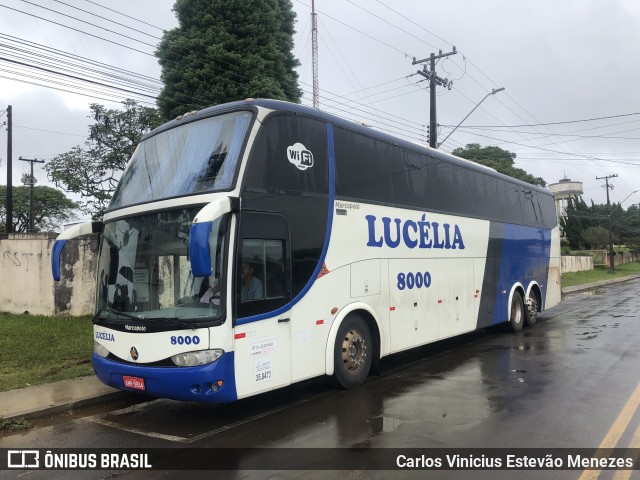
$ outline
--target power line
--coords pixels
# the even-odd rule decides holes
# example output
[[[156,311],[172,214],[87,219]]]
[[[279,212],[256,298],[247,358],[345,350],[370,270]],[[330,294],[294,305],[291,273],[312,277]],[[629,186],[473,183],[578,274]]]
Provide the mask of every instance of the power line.
[[[577,123],[587,122],[592,121],[596,121],[608,119],[626,117],[631,116],[640,115],[640,112],[633,112],[635,113],[630,113],[585,119],[566,121],[531,124],[509,125],[483,125],[465,126],[465,128],[514,128],[531,127],[542,126],[555,125]],[[454,125],[441,125],[447,127],[451,127]]]
[[[130,19],[134,20],[138,22],[159,30],[163,32],[165,32],[165,30],[161,28],[151,24],[143,21],[139,19],[125,14],[116,10],[107,7],[103,5],[93,1],[89,0],[84,0],[90,3],[96,5],[102,8],[113,12],[123,16]]]
[[[85,134],[77,134],[66,132],[62,132],[49,130],[30,127],[18,125],[14,125],[15,128],[20,128],[30,130],[39,131],[49,133],[53,133],[63,135],[76,136],[83,137],[87,137],[87,135]]]
[[[156,48],[157,46],[129,36],[109,29],[105,27],[98,25],[92,23],[67,14],[63,13],[59,11],[42,6],[31,2],[27,0],[20,0],[23,2],[35,6],[44,10],[49,11],[62,16],[76,20],[91,26],[114,34],[134,41],[150,47]]]
[[[351,25],[348,24],[325,13],[323,13],[316,9],[317,12],[326,17],[349,28],[351,30],[363,35],[400,53],[409,58],[413,56],[409,54],[400,49],[393,46],[375,37],[355,28]],[[305,3],[300,0],[295,0],[296,2],[301,4],[307,7],[307,8],[311,8],[311,6]]]
[[[120,23],[116,21],[81,8],[71,5],[60,0],[53,0],[54,2],[59,3],[68,7],[99,18],[115,24],[137,32],[155,39],[159,40],[162,38],[150,34],[143,31],[127,25]]]
[[[526,147],[528,148],[532,148],[548,152],[576,157],[580,157],[575,159],[566,159],[564,161],[585,159],[611,163],[623,164],[636,167],[640,167],[640,164],[635,164],[627,162],[605,159],[584,155],[558,151],[530,145],[523,144],[516,142],[506,140],[479,134],[472,132],[467,132],[470,134],[481,137],[504,143],[513,144]]]
[[[85,78],[79,77],[74,75],[66,74],[60,71],[57,72],[50,69],[29,64],[15,60],[13,60],[0,56],[0,61],[3,61],[16,64],[21,66],[25,66],[34,69],[61,76],[68,78],[85,82],[93,84],[100,86],[104,86],[108,87],[112,89],[145,97],[155,99],[155,96],[149,95],[142,93],[99,82]]]
[[[568,133],[565,134],[553,133],[552,136],[559,137],[577,137],[576,141],[577,140],[582,139],[592,139],[596,138],[605,139],[640,140],[640,137],[632,137],[610,136],[614,134],[594,135],[580,135]],[[494,132],[512,133],[527,134],[537,134],[537,132],[530,132],[520,131],[506,130],[495,128],[488,128],[483,130]],[[546,135],[542,137],[536,137],[528,140],[534,140],[542,138],[546,138],[550,135]],[[465,131],[468,133],[472,132],[467,131],[467,127],[460,127],[460,131]],[[629,131],[636,131],[640,129],[638,129],[626,130]]]
[[[349,3],[382,21],[387,24],[420,41],[424,43],[433,48],[437,49],[440,48],[436,46],[419,37],[408,32],[407,30],[400,27],[374,13],[359,5],[358,5],[351,0],[345,0]]]

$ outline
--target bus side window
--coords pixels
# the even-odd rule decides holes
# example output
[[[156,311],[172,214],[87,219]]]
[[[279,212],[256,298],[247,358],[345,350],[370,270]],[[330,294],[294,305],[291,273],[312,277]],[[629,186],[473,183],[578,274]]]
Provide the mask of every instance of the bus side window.
[[[243,212],[241,219],[241,236],[237,252],[235,279],[235,292],[237,317],[241,318],[264,314],[277,309],[287,304],[290,300],[290,276],[288,242],[288,232],[286,220],[280,215],[252,212]]]
[[[279,298],[284,296],[284,275],[285,271],[284,258],[284,242],[281,240],[243,239],[241,256],[242,260],[238,276],[240,282],[241,302]]]

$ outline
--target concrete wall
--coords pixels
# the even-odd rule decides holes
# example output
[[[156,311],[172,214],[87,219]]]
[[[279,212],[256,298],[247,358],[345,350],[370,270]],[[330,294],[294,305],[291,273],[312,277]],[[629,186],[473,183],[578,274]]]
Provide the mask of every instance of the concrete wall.
[[[51,270],[51,250],[57,234],[0,234],[0,311],[12,313],[22,313],[26,311],[32,314],[52,315],[57,314],[79,315],[90,314],[94,312],[98,243],[97,237],[88,236],[68,241],[62,253],[61,264],[61,282],[53,282]]]
[[[608,250],[586,250],[583,252],[588,254],[594,256],[594,266],[609,266],[609,257]],[[617,253],[614,257],[614,264],[617,265],[640,261],[640,254],[634,253]]]
[[[619,265],[627,263],[639,261],[640,259],[640,255],[633,253],[617,253],[614,257],[614,264]],[[606,257],[606,265],[608,265],[608,254]]]
[[[563,273],[584,271],[587,270],[591,270],[594,268],[593,257],[589,256],[571,256],[563,255],[561,258],[561,272]]]
[[[562,267],[562,273],[575,272],[593,269],[595,266],[604,267],[609,266],[609,256],[607,251],[603,250],[588,251],[590,256],[562,256],[561,269]],[[617,253],[614,257],[614,264],[617,265],[640,261],[640,255],[633,253]]]

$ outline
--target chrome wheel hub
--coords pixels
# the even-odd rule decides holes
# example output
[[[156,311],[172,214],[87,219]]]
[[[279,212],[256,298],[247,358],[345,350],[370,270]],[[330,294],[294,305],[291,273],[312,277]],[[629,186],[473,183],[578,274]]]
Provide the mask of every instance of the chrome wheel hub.
[[[344,336],[342,347],[342,360],[346,368],[350,371],[354,371],[360,368],[365,362],[367,346],[365,340],[360,332],[355,329],[350,329]]]

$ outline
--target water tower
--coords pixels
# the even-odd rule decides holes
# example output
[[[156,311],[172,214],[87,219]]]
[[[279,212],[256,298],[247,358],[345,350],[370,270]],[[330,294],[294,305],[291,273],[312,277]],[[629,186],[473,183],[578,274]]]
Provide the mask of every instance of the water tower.
[[[548,187],[553,194],[554,194],[558,219],[566,215],[566,209],[568,206],[570,198],[577,198],[583,194],[583,186],[582,182],[574,181],[565,177],[557,183],[551,184]]]

